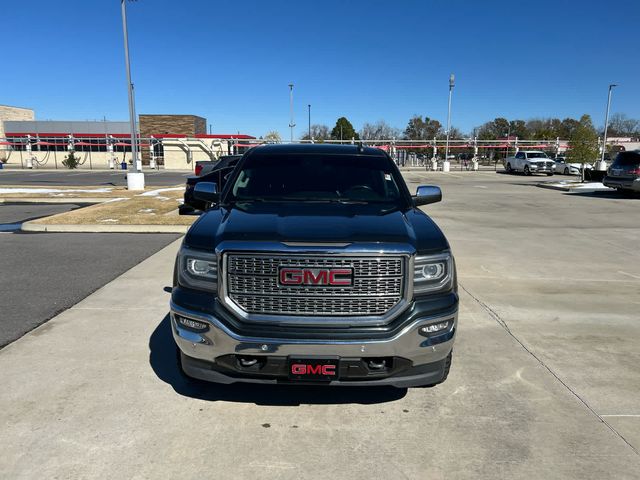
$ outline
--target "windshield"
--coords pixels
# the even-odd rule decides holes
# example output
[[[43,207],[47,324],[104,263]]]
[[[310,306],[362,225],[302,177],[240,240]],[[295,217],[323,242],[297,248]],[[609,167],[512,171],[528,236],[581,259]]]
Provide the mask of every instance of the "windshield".
[[[530,152],[526,154],[528,158],[548,158],[546,154],[543,152]]]
[[[333,155],[319,154],[263,155],[255,154],[247,158],[233,185],[227,200],[236,201],[248,200],[263,201],[322,201],[380,203],[399,202],[402,198],[391,160],[382,156]]]

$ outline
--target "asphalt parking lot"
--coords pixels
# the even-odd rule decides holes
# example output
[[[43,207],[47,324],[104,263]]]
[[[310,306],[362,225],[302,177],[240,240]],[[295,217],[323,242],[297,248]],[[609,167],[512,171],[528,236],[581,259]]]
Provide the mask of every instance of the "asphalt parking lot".
[[[2,169],[0,173],[0,185],[59,186],[103,186],[107,185],[120,186],[126,186],[126,171],[116,170],[77,170],[73,171],[63,170],[40,170]],[[146,170],[145,175],[145,184],[152,186],[171,186],[185,183],[188,176],[193,175],[194,172],[166,170]]]
[[[640,479],[640,328],[638,310],[640,303],[640,199],[619,198],[614,192],[573,194],[538,188],[534,184],[547,178],[500,175],[492,172],[405,173],[412,189],[421,182],[441,185],[445,201],[425,207],[448,236],[457,259],[461,300],[460,324],[451,373],[446,383],[431,389],[341,389],[188,384],[180,376],[175,365],[167,317],[168,296],[162,289],[170,283],[176,241],[45,324],[0,351],[0,422],[4,429],[0,441],[0,470],[9,478],[72,477],[179,478],[245,478],[258,475],[267,478],[368,479],[372,478],[567,479]]]
[[[3,232],[0,236],[0,293],[2,300],[2,312],[0,316],[0,348],[15,340],[34,328],[73,305],[154,253],[176,239],[179,235],[151,234],[140,235],[132,234],[36,234]],[[78,206],[70,204],[43,205],[25,204],[13,205],[0,203],[0,224],[13,224],[38,217],[67,211]],[[112,300],[117,303],[117,296]]]

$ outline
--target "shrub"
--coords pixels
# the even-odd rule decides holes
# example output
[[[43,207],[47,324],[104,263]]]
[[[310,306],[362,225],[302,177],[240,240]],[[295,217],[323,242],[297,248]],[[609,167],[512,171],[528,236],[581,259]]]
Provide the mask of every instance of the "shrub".
[[[65,158],[62,162],[62,164],[66,167],[70,169],[74,169],[78,167],[80,160],[78,157],[77,158],[72,150]]]

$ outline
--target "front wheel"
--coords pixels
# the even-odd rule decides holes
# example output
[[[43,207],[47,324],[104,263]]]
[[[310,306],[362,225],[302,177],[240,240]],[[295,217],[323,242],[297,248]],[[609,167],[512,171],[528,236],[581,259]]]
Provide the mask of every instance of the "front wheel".
[[[508,173],[512,173],[512,168],[510,164],[511,163],[507,163],[507,164],[505,168],[506,172]]]
[[[569,168],[565,168],[564,173],[564,175],[570,175],[570,171]]]
[[[551,172],[552,173],[547,173],[547,176],[552,176],[555,174]]]
[[[531,173],[530,169],[528,165],[525,165],[524,170],[524,175],[528,176],[532,174]]]

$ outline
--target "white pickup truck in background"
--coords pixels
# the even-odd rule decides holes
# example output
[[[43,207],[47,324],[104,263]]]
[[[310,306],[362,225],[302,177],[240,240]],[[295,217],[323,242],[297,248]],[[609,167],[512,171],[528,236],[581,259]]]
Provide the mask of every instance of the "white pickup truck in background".
[[[546,153],[542,151],[519,151],[514,156],[506,158],[505,163],[505,168],[508,173],[522,172],[526,175],[530,175],[536,173],[544,173],[549,176],[554,175],[554,161],[546,155]]]

